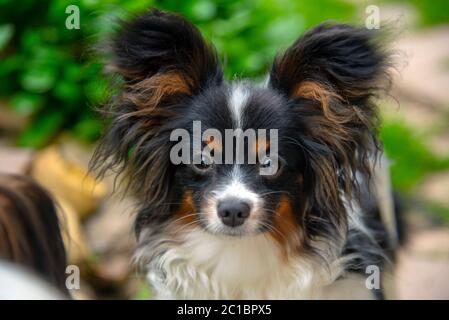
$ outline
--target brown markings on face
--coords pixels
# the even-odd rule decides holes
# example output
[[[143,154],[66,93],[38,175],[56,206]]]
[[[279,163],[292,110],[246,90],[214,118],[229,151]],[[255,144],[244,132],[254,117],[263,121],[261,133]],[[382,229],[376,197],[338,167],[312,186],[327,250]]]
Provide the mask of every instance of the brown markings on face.
[[[296,178],[296,183],[297,181],[298,185],[302,186],[304,182],[304,178],[302,174],[300,172]]]
[[[176,212],[175,215],[176,223],[183,225],[195,226],[197,221],[195,212],[196,212],[194,203],[193,199],[193,195],[191,191],[187,191],[184,195],[180,206]]]
[[[215,150],[213,151],[217,153],[221,153],[223,148],[222,143],[219,139],[213,136],[211,136],[207,138],[205,142],[209,150]]]
[[[270,145],[270,141],[267,140],[266,137],[257,137],[256,142],[253,147],[253,150],[252,150],[256,156],[260,154],[268,154],[269,147]]]
[[[286,259],[293,254],[297,253],[301,247],[303,233],[295,218],[292,204],[288,197],[284,196],[281,196],[276,209],[276,213],[274,219],[273,225],[276,231],[272,230],[269,231],[270,235],[280,246],[282,250],[283,254]]]

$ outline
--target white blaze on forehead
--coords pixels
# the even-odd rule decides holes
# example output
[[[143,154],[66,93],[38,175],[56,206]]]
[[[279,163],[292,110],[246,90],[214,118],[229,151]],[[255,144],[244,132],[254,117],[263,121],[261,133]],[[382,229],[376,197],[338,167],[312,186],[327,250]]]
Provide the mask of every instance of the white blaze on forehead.
[[[242,120],[243,112],[248,100],[249,95],[249,91],[247,87],[243,84],[237,84],[232,87],[231,91],[228,104],[231,111],[233,117],[236,123],[238,128],[241,128],[242,124]]]
[[[216,193],[216,197],[218,201],[228,198],[237,198],[249,202],[253,207],[259,203],[259,196],[248,188],[243,181],[242,177],[237,167],[234,168],[230,182],[222,189]]]

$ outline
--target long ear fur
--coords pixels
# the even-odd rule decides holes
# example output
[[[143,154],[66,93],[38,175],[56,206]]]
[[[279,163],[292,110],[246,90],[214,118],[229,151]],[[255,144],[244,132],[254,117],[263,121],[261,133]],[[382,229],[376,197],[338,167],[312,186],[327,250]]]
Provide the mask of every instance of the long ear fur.
[[[153,9],[131,22],[123,25],[122,29],[113,40],[112,49],[114,56],[112,60],[112,64],[131,86],[143,81],[139,86],[144,88],[153,87],[157,88],[162,94],[175,92],[186,93],[192,95],[197,93],[209,85],[220,83],[222,79],[222,73],[215,50],[205,41],[196,27],[180,16]],[[168,92],[163,91],[168,86]]]
[[[112,57],[110,64],[113,70],[119,73],[123,80],[120,93],[112,98],[110,109],[106,113],[109,127],[93,158],[92,169],[100,169],[100,175],[104,175],[107,170],[114,169],[126,176],[130,187],[142,198],[153,204],[161,203],[167,194],[169,185],[165,182],[169,165],[168,156],[170,147],[167,143],[170,132],[167,127],[169,120],[179,115],[183,107],[187,106],[190,99],[208,87],[220,84],[222,80],[222,73],[215,50],[203,39],[199,31],[191,24],[180,16],[153,9],[129,23],[125,23],[113,39],[111,46]]]
[[[379,90],[389,86],[388,68],[390,65],[389,56],[381,47],[378,32],[342,24],[321,24],[305,34],[282,54],[276,57],[270,73],[269,85],[292,99],[294,112],[298,119],[298,130],[304,131],[302,144],[310,162],[310,167],[315,173],[316,180],[314,188],[315,200],[322,207],[335,211],[342,206],[340,190],[351,196],[356,179],[354,175],[356,171],[369,174],[370,168],[368,157],[372,152],[376,152],[379,146],[376,138],[378,122],[377,117],[377,109],[373,101]]]

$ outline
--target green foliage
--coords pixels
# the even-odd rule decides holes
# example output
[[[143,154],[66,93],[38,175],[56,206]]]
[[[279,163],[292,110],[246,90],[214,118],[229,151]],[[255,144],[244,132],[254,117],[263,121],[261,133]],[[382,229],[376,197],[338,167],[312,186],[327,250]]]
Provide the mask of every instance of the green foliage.
[[[383,142],[386,153],[392,161],[391,170],[393,185],[400,190],[404,192],[410,192],[427,174],[442,170],[449,169],[449,159],[443,159],[437,156],[426,146],[424,138],[414,133],[412,129],[400,121],[394,121],[390,120],[385,122],[381,130],[381,138]]]
[[[197,24],[204,33],[217,47],[226,66],[226,77],[243,76],[259,77],[264,73],[277,50],[286,46],[308,27],[328,19],[350,21],[354,11],[353,5],[340,0],[293,1],[289,0],[244,0],[240,1],[220,0],[186,0],[182,1],[168,0],[157,1],[145,0],[75,0],[21,0],[19,5],[15,0],[0,0],[0,98],[8,101],[11,108],[20,114],[31,117],[32,121],[18,139],[20,145],[38,148],[47,145],[57,133],[64,129],[69,129],[80,138],[91,141],[98,138],[101,128],[92,110],[104,100],[107,90],[107,84],[99,59],[92,55],[92,47],[114,29],[116,18],[124,18],[143,11],[153,5],[160,8],[179,12]],[[65,28],[67,5],[77,5],[80,10],[80,30]]]
[[[142,281],[137,292],[132,299],[135,300],[147,300],[151,299],[152,295],[151,291],[148,285],[145,281]]]
[[[277,51],[287,46],[292,42],[306,29],[327,20],[332,20],[344,22],[348,22],[352,20],[354,13],[354,7],[341,0],[326,0],[304,1],[278,0],[244,0],[240,1],[218,0],[214,1],[208,0],[187,0],[183,1],[169,0],[157,1],[158,6],[170,10],[179,12],[186,16],[198,26],[208,38],[214,43],[226,64],[225,72],[228,78],[247,76],[253,77],[261,76],[267,69]]]
[[[89,19],[86,19],[86,25],[80,30],[68,30],[65,26],[65,7],[70,3],[66,1],[21,1],[20,5],[15,1],[3,0],[1,4],[0,17],[0,56],[2,60],[0,67],[0,96],[9,100],[11,108],[21,114],[32,117],[32,121],[19,138],[18,143],[23,146],[40,147],[45,145],[62,129],[91,123],[93,115],[88,102],[99,103],[102,99],[97,95],[92,95],[85,87],[95,83],[99,86],[103,83],[100,64],[85,54],[89,44],[85,39],[92,35]],[[87,16],[89,8],[86,1],[79,3],[81,11]],[[98,138],[99,130],[97,125],[96,132],[89,134],[88,138]]]
[[[421,20],[422,24],[427,25],[432,25],[445,23],[449,23],[449,1],[445,0],[434,0],[430,1],[422,0],[414,0],[410,1],[414,4],[421,16]]]
[[[445,0],[387,0],[387,2],[396,3],[402,3],[414,6],[418,13],[420,19],[420,23],[425,26],[437,25],[438,24],[449,23],[449,1]]]
[[[436,24],[449,23],[449,2],[446,0],[434,0],[430,1],[422,0],[413,0],[412,2],[416,7],[421,14],[422,23],[426,25],[432,25]]]

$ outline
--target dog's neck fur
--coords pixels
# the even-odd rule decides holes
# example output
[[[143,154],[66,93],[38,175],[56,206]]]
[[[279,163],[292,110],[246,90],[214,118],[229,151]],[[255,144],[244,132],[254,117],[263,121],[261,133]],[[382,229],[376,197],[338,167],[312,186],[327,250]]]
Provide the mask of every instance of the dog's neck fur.
[[[345,274],[345,265],[349,258],[341,256],[344,240],[339,243],[332,243],[332,248],[327,241],[316,241],[326,261],[301,255],[286,256],[276,242],[270,237],[264,234],[245,238],[213,235],[197,227],[160,232],[160,228],[149,228],[141,232],[139,246],[135,258],[147,271],[147,277],[155,292],[155,297],[159,299],[173,299],[177,298],[196,299],[310,299],[333,298],[373,298],[372,294],[365,287],[363,278],[354,274]],[[350,228],[358,228],[356,218],[350,216]]]

